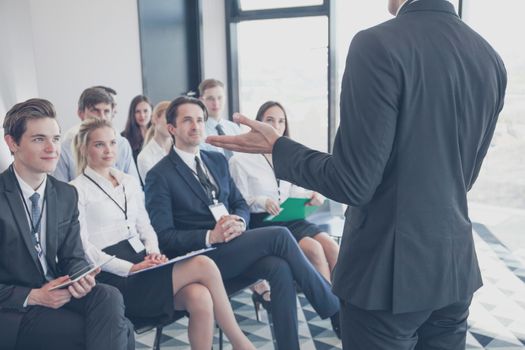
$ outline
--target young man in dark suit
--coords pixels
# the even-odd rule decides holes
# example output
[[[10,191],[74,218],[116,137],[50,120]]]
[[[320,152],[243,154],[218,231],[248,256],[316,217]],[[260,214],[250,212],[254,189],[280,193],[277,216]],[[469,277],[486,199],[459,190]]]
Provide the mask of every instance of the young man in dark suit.
[[[475,182],[492,137],[498,116],[502,109],[506,85],[506,73],[502,60],[486,41],[461,21],[450,2],[443,0],[389,0],[389,10],[396,18],[358,33],[350,45],[341,91],[341,120],[332,155],[314,151],[284,137],[279,138],[273,129],[243,117],[238,121],[252,128],[252,132],[236,137],[211,137],[207,140],[221,147],[257,153],[272,152],[276,176],[316,191],[330,198],[350,205],[338,260],[334,273],[334,291],[342,301],[342,321],[343,347],[350,349],[465,349],[468,310],[473,294],[482,284],[472,236],[472,226],[468,216],[467,193]]]
[[[294,279],[301,288],[314,308],[322,318],[338,316],[339,302],[331,292],[329,283],[319,275],[303,255],[288,229],[280,227],[271,227],[246,231],[249,215],[249,209],[230,176],[226,158],[218,152],[199,151],[199,145],[203,139],[206,108],[200,100],[180,96],[170,104],[166,113],[169,131],[175,137],[175,146],[168,155],[149,171],[145,181],[146,205],[153,226],[159,237],[159,245],[163,251],[172,256],[211,246],[218,248],[207,254],[216,262],[225,281],[239,277],[268,280],[271,286],[271,309],[276,340],[279,348],[288,350],[299,349],[298,331]]]
[[[98,271],[84,277],[66,288],[50,290],[55,286],[68,281],[70,276],[88,267],[80,239],[76,192],[74,188],[47,175],[55,169],[60,152],[60,131],[52,104],[44,99],[31,99],[14,106],[7,114],[4,122],[5,140],[14,158],[12,165],[0,175],[0,325],[0,349],[134,349],[133,331],[124,315],[124,307],[121,295],[115,288],[104,285],[96,285],[94,276]]]

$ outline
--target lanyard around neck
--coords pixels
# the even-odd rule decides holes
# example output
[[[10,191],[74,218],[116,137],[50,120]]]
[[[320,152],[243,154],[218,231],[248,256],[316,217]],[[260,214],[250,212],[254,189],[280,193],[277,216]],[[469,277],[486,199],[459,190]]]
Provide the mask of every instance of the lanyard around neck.
[[[102,191],[124,214],[126,221],[128,220],[127,211],[127,198],[124,185],[122,185],[123,189],[124,197],[125,204],[124,202],[124,208],[122,208],[116,200],[109,194],[94,180],[90,177],[84,172],[83,171],[83,175],[88,179]]]
[[[281,200],[280,183],[280,179],[277,178],[275,174],[274,168],[270,161],[268,159],[264,154],[262,154],[263,158],[264,158],[271,169],[274,176],[275,181],[276,181],[278,197],[278,201],[280,204]]]
[[[17,188],[22,199],[23,204],[27,215],[29,217],[31,233],[34,241],[33,243],[40,259],[43,254],[42,246],[40,240],[40,226],[43,215],[46,202],[47,198],[47,194],[44,188],[44,195],[42,208],[40,212],[40,215],[36,223],[35,223],[24,197],[23,192],[17,178],[12,165],[11,166],[11,170],[16,179]]]

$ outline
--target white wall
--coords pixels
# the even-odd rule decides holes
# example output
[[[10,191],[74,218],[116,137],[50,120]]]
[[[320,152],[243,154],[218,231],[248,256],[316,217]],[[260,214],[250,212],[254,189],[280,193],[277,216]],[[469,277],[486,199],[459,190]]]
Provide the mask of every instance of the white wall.
[[[30,10],[30,5],[28,0],[0,0],[0,45],[1,49],[0,58],[0,120],[3,121],[3,117],[7,111],[16,103],[38,95],[33,47],[31,18],[29,14]]]
[[[226,30],[225,17],[225,4],[224,0],[202,0],[202,49],[203,75],[204,79],[209,78],[219,79],[225,83],[227,82]]]
[[[117,130],[123,129],[130,100],[142,90],[137,0],[0,0],[0,46],[2,50],[0,57],[0,112],[2,116],[13,104],[32,97],[47,98],[55,105],[62,129],[66,130],[77,123],[76,108],[79,96],[84,88],[94,85],[108,85],[117,90],[118,113],[114,123]],[[212,77],[227,82],[225,16],[224,0],[202,0],[202,51],[203,77]]]
[[[202,46],[201,50],[202,54],[203,74],[203,78],[215,78],[227,84],[228,81],[227,62],[226,28],[225,9],[225,0],[202,0]],[[225,115],[231,115],[232,111],[227,104],[225,107]]]
[[[7,45],[1,56],[8,55],[7,59],[0,60],[0,76],[2,81],[0,95],[4,110],[8,109],[15,103],[31,97],[39,97],[48,99],[55,105],[62,129],[66,130],[77,123],[76,108],[79,96],[86,87],[97,85],[108,85],[117,90],[118,113],[115,122],[116,129],[121,130],[124,125],[130,100],[136,95],[142,93],[138,20],[136,0],[1,0],[0,22],[10,30],[0,30],[2,41],[7,41]]]

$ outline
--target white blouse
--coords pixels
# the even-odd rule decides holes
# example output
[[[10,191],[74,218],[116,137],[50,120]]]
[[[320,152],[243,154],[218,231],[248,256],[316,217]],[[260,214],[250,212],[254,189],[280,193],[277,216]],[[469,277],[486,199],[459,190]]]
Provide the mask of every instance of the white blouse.
[[[283,203],[288,197],[306,198],[310,197],[312,192],[283,180],[279,180],[279,188],[277,185],[277,180],[274,174],[273,167],[265,158],[262,154],[256,154],[236,153],[229,161],[229,166],[232,178],[249,206],[252,213],[259,213],[266,212],[265,204],[267,199],[271,198],[275,200],[279,203]]]
[[[84,172],[70,183],[77,188],[79,199],[79,218],[81,229],[81,237],[87,259],[96,265],[108,259],[109,255],[103,252],[102,249],[136,236],[141,240],[145,247],[147,253],[159,253],[157,236],[152,226],[144,204],[144,195],[140,186],[136,179],[118,170],[111,168],[111,174],[120,183],[116,187],[109,181],[87,166]],[[133,264],[125,260],[115,258],[104,266],[102,270],[121,276],[127,276]],[[85,175],[89,176],[108,194],[117,202],[119,206],[112,200],[96,185]],[[123,211],[127,202],[127,221]]]
[[[163,148],[152,138],[143,148],[139,154],[137,158],[137,165],[139,173],[143,182],[145,182],[146,176],[149,171],[163,158],[169,153]]]

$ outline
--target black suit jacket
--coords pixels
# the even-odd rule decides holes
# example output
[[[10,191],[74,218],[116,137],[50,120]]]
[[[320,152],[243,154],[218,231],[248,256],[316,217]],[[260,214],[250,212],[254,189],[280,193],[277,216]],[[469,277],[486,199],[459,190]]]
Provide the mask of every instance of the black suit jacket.
[[[30,229],[22,199],[18,190],[14,172],[10,168],[0,175],[0,325],[1,349],[14,347],[20,320],[27,309],[22,306],[31,289],[40,287],[46,283],[31,237]],[[85,260],[79,232],[79,228],[76,190],[71,186],[48,176],[46,186],[46,260],[51,273],[56,277],[76,272],[88,264]]]
[[[460,300],[467,300],[482,283],[472,237],[472,228],[467,209],[467,192],[474,184],[494,131],[498,115],[502,109],[506,83],[506,73],[502,60],[487,42],[458,18],[449,2],[442,0],[420,0],[403,7],[396,18],[358,33],[350,45],[342,84],[341,101],[341,118],[332,155],[316,152],[285,138],[278,139],[273,151],[275,169],[278,177],[317,191],[337,201],[349,204],[339,258],[334,274],[334,291],[341,298],[361,308],[402,312],[436,309]]]
[[[172,148],[169,154],[153,167],[147,174],[145,184],[145,193],[146,207],[153,226],[158,236],[160,249],[164,251],[169,251],[170,255],[177,254],[182,254],[190,251],[204,248],[206,232],[215,227],[216,222],[208,206],[213,203],[207,196],[203,188],[191,170]],[[200,156],[219,187],[218,201],[224,204],[229,213],[242,217],[248,226],[249,220],[249,207],[235,185],[230,175],[227,161],[223,154],[216,152],[201,151]]]

